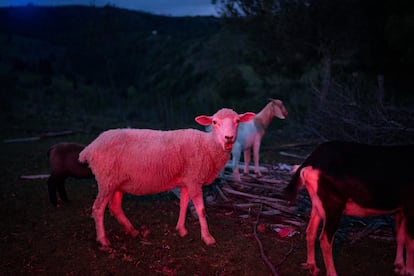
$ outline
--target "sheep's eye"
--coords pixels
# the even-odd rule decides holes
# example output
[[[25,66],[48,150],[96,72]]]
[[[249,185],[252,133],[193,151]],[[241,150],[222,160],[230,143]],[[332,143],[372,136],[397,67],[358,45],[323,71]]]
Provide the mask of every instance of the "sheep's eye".
[[[238,125],[240,123],[240,119],[237,119],[236,122]]]

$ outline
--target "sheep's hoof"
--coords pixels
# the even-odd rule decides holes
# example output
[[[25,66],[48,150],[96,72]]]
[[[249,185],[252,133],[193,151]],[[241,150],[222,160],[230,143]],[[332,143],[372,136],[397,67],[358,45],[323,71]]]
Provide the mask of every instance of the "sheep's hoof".
[[[303,269],[308,270],[311,275],[314,276],[320,275],[319,274],[320,270],[319,269],[316,265],[316,264],[307,263],[303,263],[302,265]]]
[[[405,268],[403,264],[394,264],[394,271],[396,275],[405,275],[406,271],[405,273]]]
[[[110,247],[111,245],[110,241],[108,240],[106,236],[105,236],[101,238],[97,238],[97,241],[101,247]]]
[[[99,245],[99,250],[106,253],[112,253],[113,251],[112,247],[110,246],[105,246],[101,245],[100,247]]]
[[[216,242],[213,236],[209,235],[210,236],[206,236],[202,238],[206,245],[210,246],[216,243]]]
[[[135,230],[137,229],[131,228],[133,229],[124,229],[125,233],[135,238],[136,237],[139,235],[139,231]]]
[[[139,231],[138,231],[134,229],[130,231],[129,234],[133,237],[135,238],[136,237],[139,235]]]
[[[182,228],[177,226],[176,229],[179,233],[180,237],[183,237],[187,235],[188,233],[187,229],[186,228]]]

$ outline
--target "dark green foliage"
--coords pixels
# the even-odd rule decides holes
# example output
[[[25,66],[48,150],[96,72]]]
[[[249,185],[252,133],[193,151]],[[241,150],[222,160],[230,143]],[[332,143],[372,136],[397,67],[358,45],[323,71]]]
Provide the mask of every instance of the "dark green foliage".
[[[218,84],[217,89],[219,94],[224,101],[235,100],[239,97],[244,98],[246,95],[246,89],[247,83],[240,71],[233,68],[223,72],[223,77]]]
[[[53,111],[62,114],[73,113],[110,116],[115,115],[119,121],[128,118],[133,121],[144,121],[159,122],[164,127],[173,127],[183,123],[194,123],[188,114],[198,113],[197,106],[209,103],[196,102],[190,107],[188,99],[207,83],[217,71],[210,66],[202,66],[204,57],[199,60],[195,60],[187,54],[202,55],[206,48],[204,43],[221,28],[219,20],[213,17],[181,18],[166,17],[119,9],[108,6],[101,8],[73,6],[48,8],[29,6],[18,8],[0,8],[0,49],[4,50],[0,62],[0,69],[4,68],[6,74],[2,74],[3,87],[10,89],[7,94],[8,102],[14,103],[7,108],[12,116],[17,116],[17,110],[30,113],[35,111],[37,116],[46,115]],[[26,97],[25,93],[36,94],[36,97]],[[31,106],[27,110],[21,106]],[[24,93],[20,98],[18,91]],[[209,108],[206,112],[215,112]],[[219,63],[212,67],[220,67]]]
[[[241,112],[250,111],[259,112],[269,97],[283,100],[289,111],[289,119],[276,124],[283,127],[306,121],[324,87],[333,94],[323,97],[328,100],[341,96],[339,86],[346,87],[356,105],[365,104],[361,99],[375,99],[373,106],[377,104],[377,73],[385,73],[385,101],[397,105],[412,106],[412,97],[403,98],[412,90],[406,89],[410,77],[407,69],[412,64],[410,44],[406,37],[411,25],[409,13],[390,6],[390,16],[384,29],[383,1],[372,10],[372,2],[351,1],[343,3],[316,1],[297,1],[264,1],[245,17],[173,17],[159,16],[107,6],[103,8],[74,6],[48,8],[31,6],[16,8],[0,8],[0,68],[2,120],[9,125],[39,125],[43,128],[63,128],[74,125],[85,131],[121,126],[161,128],[198,127],[192,118],[201,114],[212,114],[218,109],[226,106]],[[389,64],[381,57],[386,45],[393,49]],[[382,33],[386,33],[389,44],[383,45]],[[409,47],[401,47],[400,41],[405,41]],[[327,60],[328,67],[322,67],[322,60]],[[324,109],[330,106],[320,105]],[[277,2],[281,5],[272,7]]]
[[[372,0],[365,1],[317,0],[302,0],[298,1],[284,0],[223,0],[217,1],[227,15],[241,18],[244,23],[242,27],[256,47],[265,54],[255,55],[254,59],[257,66],[263,70],[272,71],[277,71],[292,77],[305,73],[311,67],[320,64],[322,60],[328,57],[333,61],[333,66],[337,66],[336,60],[340,61],[340,70],[368,73],[374,78],[378,74],[385,74],[387,93],[404,96],[411,86],[410,79],[405,73],[409,67],[414,66],[412,38],[414,31],[414,13],[409,1],[401,1],[397,2],[389,0],[376,1]]]

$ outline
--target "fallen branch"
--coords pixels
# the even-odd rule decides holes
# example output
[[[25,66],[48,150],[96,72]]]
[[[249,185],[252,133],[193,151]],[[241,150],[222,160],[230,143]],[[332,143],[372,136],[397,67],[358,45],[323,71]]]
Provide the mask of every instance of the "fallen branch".
[[[35,141],[46,138],[53,137],[71,135],[75,133],[75,132],[71,130],[65,130],[67,131],[51,132],[47,132],[39,136],[30,137],[18,138],[6,139],[2,141],[5,143],[26,142],[31,141]]]
[[[229,193],[236,195],[257,200],[260,200],[272,202],[275,204],[282,202],[282,200],[274,198],[267,197],[253,194],[246,193],[238,191],[235,190],[229,187],[223,187],[223,190]]]
[[[241,184],[246,187],[257,188],[279,192],[283,190],[284,187],[279,186],[275,186],[263,184],[256,184],[242,181],[242,182],[236,184],[236,183],[233,184],[239,185]],[[278,184],[284,182],[282,181],[275,181],[269,183],[276,183]],[[266,180],[265,182],[267,182]]]
[[[39,174],[37,175],[23,175],[19,177],[22,179],[28,180],[41,179],[46,179],[51,175],[47,174]]]
[[[316,141],[310,141],[298,143],[293,143],[281,145],[274,147],[266,147],[262,149],[270,150],[273,150],[293,148],[297,147],[310,146],[319,144],[322,141],[318,141],[314,140]]]
[[[224,194],[221,190],[220,187],[219,188],[216,184],[215,186],[215,190],[216,189],[218,193],[225,202],[229,202],[230,201]]]
[[[307,157],[291,153],[280,151],[279,154],[283,156],[292,157],[303,160]]]
[[[269,171],[269,169],[265,167],[261,166],[259,166],[259,168],[260,172],[264,173],[268,173]],[[225,166],[225,169],[230,169],[234,168],[232,166],[232,161],[228,161]],[[244,169],[244,164],[245,166],[244,162],[239,162],[239,169],[242,170]],[[249,165],[249,171],[254,171],[254,167],[253,165]]]
[[[255,215],[257,216],[254,218],[252,218],[250,210],[249,212],[249,216],[251,221],[253,225],[253,232],[255,239],[258,244],[261,256],[264,261],[272,272],[272,275],[277,276],[278,274],[275,268],[268,258],[264,252],[263,244],[262,243],[258,236],[257,231],[257,226],[259,219],[262,207],[262,205],[260,205],[259,208],[259,213],[258,211]]]

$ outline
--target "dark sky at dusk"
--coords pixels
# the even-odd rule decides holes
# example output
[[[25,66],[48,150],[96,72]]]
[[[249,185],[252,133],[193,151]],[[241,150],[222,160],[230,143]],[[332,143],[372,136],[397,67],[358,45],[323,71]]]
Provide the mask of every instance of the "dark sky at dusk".
[[[178,16],[217,15],[217,11],[214,5],[211,4],[211,0],[110,0],[112,1],[104,0],[0,0],[0,6],[4,7],[11,6],[26,6],[28,3],[39,6],[48,6],[71,5],[84,5],[88,6],[91,5],[99,7],[108,4],[112,5],[116,7],[134,10],[138,10],[161,15]]]

